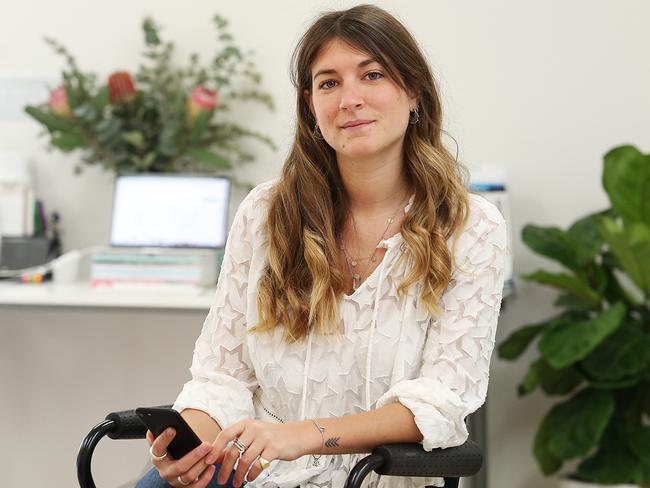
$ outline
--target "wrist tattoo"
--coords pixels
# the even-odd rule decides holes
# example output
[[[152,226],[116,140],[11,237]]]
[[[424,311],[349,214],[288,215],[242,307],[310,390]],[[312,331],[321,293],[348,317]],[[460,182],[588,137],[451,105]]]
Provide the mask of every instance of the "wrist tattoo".
[[[329,438],[325,443],[325,446],[329,448],[336,447],[338,447],[339,446],[338,441],[340,438],[341,437],[331,437],[333,438]]]

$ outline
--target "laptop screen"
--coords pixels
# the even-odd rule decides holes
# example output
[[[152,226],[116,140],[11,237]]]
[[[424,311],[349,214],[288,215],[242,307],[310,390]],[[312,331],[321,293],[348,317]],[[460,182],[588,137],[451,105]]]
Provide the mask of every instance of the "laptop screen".
[[[175,175],[132,175],[134,176],[118,176],[115,187],[110,242],[110,246],[149,247],[212,248],[222,248],[226,242],[230,182],[229,178]]]

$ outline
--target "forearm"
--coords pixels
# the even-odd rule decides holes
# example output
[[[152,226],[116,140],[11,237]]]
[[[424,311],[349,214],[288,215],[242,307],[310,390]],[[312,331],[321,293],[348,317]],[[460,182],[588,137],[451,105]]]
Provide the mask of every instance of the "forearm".
[[[217,422],[209,415],[204,411],[193,409],[184,409],[181,413],[182,416],[202,441],[213,443],[217,436],[222,430]]]
[[[305,454],[331,454],[362,453],[371,452],[377,445],[398,443],[421,442],[422,436],[414,420],[412,412],[400,403],[396,402],[372,411],[347,416],[328,418],[317,418],[316,420],[325,430],[322,438],[315,425],[311,420],[296,422],[297,426],[305,436]],[[325,442],[323,447],[323,437]]]

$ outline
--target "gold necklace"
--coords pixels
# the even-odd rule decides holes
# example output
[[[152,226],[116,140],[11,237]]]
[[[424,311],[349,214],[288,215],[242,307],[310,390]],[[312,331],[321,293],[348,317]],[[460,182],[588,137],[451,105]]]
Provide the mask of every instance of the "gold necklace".
[[[387,220],[387,224],[374,249],[374,250],[370,257],[351,259],[345,245],[341,235],[341,249],[343,250],[345,257],[347,266],[352,279],[353,292],[357,290],[361,282],[361,277],[364,276],[371,262],[376,262],[376,255],[379,245],[384,238],[390,226],[396,217],[399,210],[403,205],[405,198],[403,198],[395,210],[391,217]],[[359,273],[355,273],[355,269],[359,262],[360,261],[367,261],[363,271]],[[349,212],[356,239],[359,240],[356,225],[353,213]]]

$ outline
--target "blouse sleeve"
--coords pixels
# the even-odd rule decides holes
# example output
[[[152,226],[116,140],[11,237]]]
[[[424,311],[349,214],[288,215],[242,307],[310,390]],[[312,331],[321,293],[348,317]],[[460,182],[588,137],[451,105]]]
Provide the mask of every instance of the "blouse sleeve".
[[[496,207],[481,198],[472,197],[473,202],[480,202],[470,216],[463,232],[458,239],[455,252],[457,262],[449,285],[441,299],[442,314],[431,323],[424,347],[419,377],[395,383],[377,402],[377,408],[396,401],[409,408],[423,437],[422,444],[425,450],[461,445],[469,437],[465,422],[466,416],[475,411],[484,403],[487,392],[490,358],[494,347],[497,323],[503,291],[507,246],[505,221]]]
[[[191,369],[191,380],[185,384],[173,407],[177,412],[189,408],[201,410],[207,413],[223,428],[245,418],[254,418],[252,395],[258,384],[250,358],[245,347],[247,295],[250,265],[253,251],[255,189],[240,205],[235,216],[226,245],[215,297],[195,345]]]

